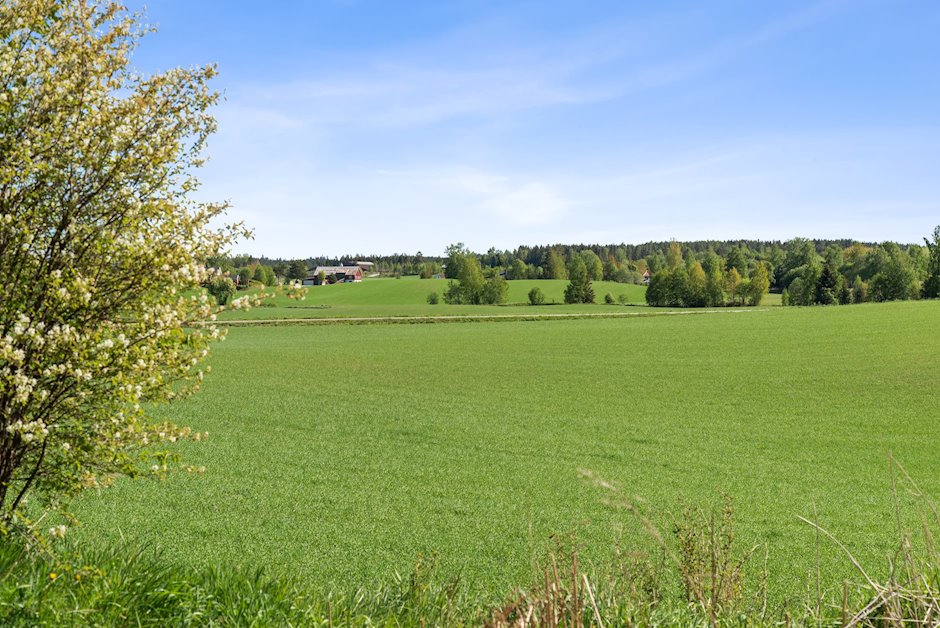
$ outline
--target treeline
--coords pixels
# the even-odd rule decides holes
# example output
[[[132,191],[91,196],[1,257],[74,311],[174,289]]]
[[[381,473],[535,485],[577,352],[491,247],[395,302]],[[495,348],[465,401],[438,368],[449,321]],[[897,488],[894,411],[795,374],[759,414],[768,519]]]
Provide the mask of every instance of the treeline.
[[[258,282],[266,286],[271,286],[294,280],[302,280],[307,277],[310,267],[302,260],[281,261],[273,261],[267,258],[256,258],[245,255],[235,256],[217,256],[206,261],[208,266],[219,269],[240,287],[248,287],[251,282]]]
[[[384,276],[413,276],[425,274],[429,277],[442,273],[444,257],[438,256],[425,256],[420,251],[414,254],[396,253],[388,255],[369,255],[357,254],[338,257],[312,257],[300,259],[268,258],[269,257],[251,258],[254,262],[271,267],[279,277],[296,279],[320,266],[335,266],[347,264],[354,264],[358,261],[368,261],[374,264],[374,271]],[[290,274],[298,275],[290,278]]]
[[[822,248],[819,241],[797,238],[782,244],[773,243],[755,250],[740,243],[726,249],[724,257],[711,247],[702,251],[688,245],[674,242],[669,244],[664,261],[655,253],[646,260],[651,269],[664,263],[665,268],[653,272],[647,293],[648,304],[681,307],[758,304],[764,291],[771,288],[781,292],[783,305],[841,304],[925,298],[937,298],[940,294],[940,225],[922,246],[915,244],[904,246],[891,242],[876,245],[832,240]]]
[[[640,283],[644,272],[648,270],[653,273],[666,268],[666,258],[671,242],[662,241],[639,244],[575,244],[525,245],[505,250],[491,248],[484,253],[475,253],[483,270],[492,269],[508,279],[567,279],[567,266],[575,255],[582,255],[595,280],[618,281],[624,283]],[[414,254],[396,253],[388,255],[354,254],[337,257],[312,257],[300,260],[289,260],[263,257],[255,260],[278,269],[301,260],[310,270],[319,265],[336,265],[344,262],[369,261],[375,264],[375,271],[385,275],[412,275],[430,277],[446,273],[451,278],[456,277],[456,269],[446,272],[446,266],[453,250],[466,250],[463,244],[455,244],[447,248],[442,256],[426,255],[420,252]],[[745,240],[703,240],[681,243],[685,255],[701,256],[711,251],[741,269],[740,258],[744,256],[750,264],[747,271],[758,261],[764,261],[770,271],[772,287],[776,287],[774,271],[782,262],[791,243],[780,241]],[[846,239],[808,240],[820,255],[830,246],[848,247],[856,242]],[[863,243],[862,246],[873,247],[874,243]]]
[[[844,248],[830,246],[820,254],[804,241],[789,249],[780,273],[780,284],[785,305],[841,304],[926,298],[937,298],[940,294],[940,225],[929,238],[924,239],[924,246],[914,245],[902,247],[892,241],[873,246],[854,244]]]
[[[427,278],[441,276],[457,280],[463,259],[475,258],[484,280],[497,276],[507,279],[569,279],[569,270],[576,258],[584,263],[587,280],[601,280],[640,284],[649,272],[653,303],[681,306],[754,303],[765,273],[770,291],[784,293],[784,304],[843,303],[915,298],[937,296],[940,270],[937,248],[940,236],[935,229],[933,237],[921,244],[863,243],[847,240],[793,238],[788,241],[747,240],[674,242],[650,242],[642,244],[520,246],[513,250],[489,249],[485,254],[471,252],[462,244],[449,245],[442,256],[415,254],[370,255],[356,254],[340,258],[314,257],[303,259],[256,258],[240,256],[211,260],[210,264],[221,268],[243,285],[256,280],[266,285],[305,278],[316,266],[365,261],[374,262],[376,272],[386,276],[417,275]],[[475,291],[460,298],[474,299]]]

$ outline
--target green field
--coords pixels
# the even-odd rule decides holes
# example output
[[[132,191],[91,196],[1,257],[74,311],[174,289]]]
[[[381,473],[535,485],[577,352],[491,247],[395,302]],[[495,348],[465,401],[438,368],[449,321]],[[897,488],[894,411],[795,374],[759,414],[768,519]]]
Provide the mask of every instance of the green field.
[[[616,300],[623,293],[629,304],[645,306],[645,286],[609,282],[592,282],[598,304],[565,305],[563,297],[567,282],[563,280],[516,280],[508,282],[509,292],[507,304],[498,306],[464,305],[447,305],[442,300],[436,305],[429,305],[426,300],[430,292],[445,293],[449,280],[439,279],[421,279],[411,276],[398,279],[388,278],[367,279],[360,283],[308,286],[305,301],[291,300],[281,294],[274,296],[265,306],[245,311],[232,311],[225,314],[223,320],[344,317],[493,315],[523,315],[589,312],[594,313],[612,312],[624,313],[624,306],[619,304],[610,306],[604,304],[604,295],[610,292]],[[528,292],[534,287],[539,287],[545,295],[545,305],[536,307],[528,305]]]
[[[235,328],[211,357],[213,371],[201,393],[185,403],[160,409],[161,415],[210,432],[210,441],[183,446],[187,461],[208,467],[204,475],[179,474],[166,481],[123,481],[110,490],[85,496],[76,506],[85,527],[74,534],[81,540],[112,543],[123,536],[162,548],[168,560],[197,565],[220,564],[260,565],[299,576],[320,589],[366,585],[410,570],[418,556],[436,551],[443,574],[457,574],[481,595],[499,598],[509,586],[529,583],[533,558],[543,556],[553,534],[575,532],[588,565],[600,570],[613,561],[616,548],[650,548],[650,538],[630,515],[605,504],[603,492],[578,478],[582,467],[618,483],[668,529],[669,516],[685,503],[712,504],[725,492],[733,498],[741,545],[767,544],[774,600],[803,594],[815,567],[813,531],[796,517],[817,515],[875,573],[882,573],[896,537],[888,456],[891,451],[928,492],[940,496],[940,414],[936,394],[940,373],[940,302],[909,302],[823,308],[782,308],[647,318],[424,325],[353,325]],[[857,579],[844,555],[824,541],[819,559],[825,587],[839,592],[843,578]],[[901,519],[913,526],[917,514],[902,492]]]

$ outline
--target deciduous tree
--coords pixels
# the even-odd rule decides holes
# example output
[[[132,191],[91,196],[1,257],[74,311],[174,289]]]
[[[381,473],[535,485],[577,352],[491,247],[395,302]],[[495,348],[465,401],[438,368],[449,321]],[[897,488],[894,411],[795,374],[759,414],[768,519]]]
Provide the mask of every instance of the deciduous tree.
[[[604,279],[604,268],[601,260],[594,251],[587,249],[581,252],[580,254],[585,264],[589,279],[599,281]]]
[[[196,203],[191,194],[199,186],[193,170],[203,163],[204,144],[216,125],[208,111],[218,98],[208,83],[217,71],[212,67],[177,69],[146,77],[131,70],[128,56],[141,37],[135,19],[115,5],[88,0],[5,0],[0,6],[0,523],[9,522],[30,491],[44,504],[113,476],[165,469],[169,456],[161,442],[185,436],[189,431],[152,424],[145,402],[173,400],[194,391],[203,377],[200,361],[220,331],[203,324],[217,308],[205,295],[186,293],[211,278],[204,261],[225,251],[239,229],[212,228],[225,205]]]
[[[549,279],[567,279],[568,277],[564,260],[560,253],[555,249],[551,249],[548,253],[545,266],[545,277]]]
[[[676,241],[674,240],[669,243],[669,248],[666,257],[666,266],[668,270],[672,270],[676,268],[683,262],[682,246]]]
[[[764,295],[768,292],[770,284],[770,275],[764,263],[759,261],[751,274],[749,287],[748,302],[751,305],[756,306],[760,305]]]
[[[870,297],[876,301],[886,301],[916,298],[921,291],[911,264],[910,257],[903,252],[896,244],[889,242],[882,246],[887,256],[887,261],[883,264],[883,269],[871,279],[869,291]]]
[[[693,264],[688,274],[688,305],[691,307],[704,307],[706,303],[707,278],[704,270],[700,262],[696,261]]]

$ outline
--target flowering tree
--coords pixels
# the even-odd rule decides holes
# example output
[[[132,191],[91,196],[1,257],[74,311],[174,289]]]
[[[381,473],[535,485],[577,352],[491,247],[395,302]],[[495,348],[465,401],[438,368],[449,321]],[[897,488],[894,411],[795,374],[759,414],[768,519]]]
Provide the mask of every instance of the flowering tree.
[[[196,203],[189,197],[198,184],[192,173],[202,163],[204,143],[216,124],[207,112],[218,97],[207,85],[216,70],[211,67],[180,69],[143,77],[129,69],[129,55],[144,33],[122,7],[93,0],[4,0],[0,5],[0,528],[15,520],[28,492],[47,506],[85,486],[94,486],[116,475],[165,470],[168,456],[162,443],[191,435],[188,430],[152,423],[141,403],[182,397],[198,387],[209,342],[222,334],[211,324],[218,306],[190,290],[210,278],[204,260],[225,250],[241,232],[239,225],[217,229],[209,224],[226,206]]]

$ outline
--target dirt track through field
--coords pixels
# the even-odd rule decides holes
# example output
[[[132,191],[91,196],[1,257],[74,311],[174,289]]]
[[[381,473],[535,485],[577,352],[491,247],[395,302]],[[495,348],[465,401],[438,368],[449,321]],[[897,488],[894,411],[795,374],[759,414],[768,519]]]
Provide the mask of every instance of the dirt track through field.
[[[649,312],[625,312],[542,314],[523,315],[516,314],[456,315],[424,316],[333,317],[305,318],[288,318],[220,321],[216,323],[228,326],[279,325],[367,324],[417,324],[440,323],[530,321],[547,320],[564,320],[610,318],[631,318],[665,316],[767,312],[768,308],[727,308],[698,310],[676,310]]]

